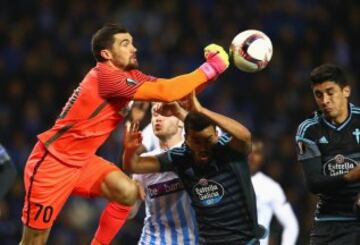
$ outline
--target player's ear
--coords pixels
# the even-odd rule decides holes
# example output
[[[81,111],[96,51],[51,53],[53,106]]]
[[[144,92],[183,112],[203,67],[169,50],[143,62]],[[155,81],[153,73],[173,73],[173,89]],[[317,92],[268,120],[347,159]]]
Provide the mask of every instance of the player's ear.
[[[104,49],[100,51],[100,55],[105,59],[108,60],[112,59],[112,55],[110,51],[106,49]]]
[[[351,91],[351,90],[350,86],[345,86],[343,89],[344,96],[347,98],[350,97]]]
[[[180,120],[178,120],[178,127],[182,129],[184,128],[184,122]]]

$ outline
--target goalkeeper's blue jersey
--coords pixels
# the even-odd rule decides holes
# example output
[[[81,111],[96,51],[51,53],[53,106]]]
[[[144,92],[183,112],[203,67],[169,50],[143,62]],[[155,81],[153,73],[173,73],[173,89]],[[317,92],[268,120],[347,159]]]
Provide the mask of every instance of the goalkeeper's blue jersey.
[[[302,122],[299,126],[297,132],[296,139],[298,146],[298,161],[319,157],[321,158],[321,170],[323,175],[328,176],[333,176],[344,175],[359,164],[360,158],[360,108],[349,103],[349,117],[340,125],[335,125],[325,119],[320,112],[315,112],[313,116]],[[348,184],[344,187],[335,189],[330,189],[323,193],[318,194],[319,200],[317,204],[316,215],[316,220],[350,220],[355,219],[353,211],[353,207],[356,196],[360,191],[360,183]]]

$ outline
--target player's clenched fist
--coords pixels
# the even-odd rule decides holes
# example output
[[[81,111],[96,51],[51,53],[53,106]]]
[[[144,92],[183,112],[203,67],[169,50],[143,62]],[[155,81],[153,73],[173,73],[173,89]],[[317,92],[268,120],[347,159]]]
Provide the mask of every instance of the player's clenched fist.
[[[210,44],[204,48],[204,54],[206,61],[203,65],[200,66],[200,68],[205,74],[209,80],[212,80],[222,73],[228,68],[229,64],[229,57],[225,50],[220,46],[216,44]]]
[[[215,55],[219,58],[220,58],[223,64],[227,67],[229,66],[229,57],[227,53],[223,48],[222,46],[215,44],[208,44],[204,49],[204,56],[208,61],[212,59]]]

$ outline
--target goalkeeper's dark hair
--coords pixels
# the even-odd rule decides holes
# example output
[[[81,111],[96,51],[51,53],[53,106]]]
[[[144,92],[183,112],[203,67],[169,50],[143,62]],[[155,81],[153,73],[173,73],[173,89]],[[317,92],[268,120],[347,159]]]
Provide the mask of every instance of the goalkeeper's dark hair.
[[[311,85],[313,86],[317,84],[320,84],[327,81],[331,81],[336,83],[337,84],[342,88],[348,85],[349,85],[345,77],[344,73],[340,67],[332,64],[323,64],[313,69],[311,73],[310,74]]]
[[[189,112],[185,118],[184,122],[184,126],[185,134],[186,134],[191,130],[199,132],[206,128],[210,126],[216,127],[215,123],[211,120],[205,116],[199,113],[195,112]]]
[[[91,46],[93,55],[96,61],[101,62],[105,61],[105,60],[101,55],[101,50],[106,49],[111,49],[114,41],[114,35],[120,33],[128,33],[128,31],[121,25],[119,24],[109,23],[107,24],[106,24],[93,34],[91,42]]]

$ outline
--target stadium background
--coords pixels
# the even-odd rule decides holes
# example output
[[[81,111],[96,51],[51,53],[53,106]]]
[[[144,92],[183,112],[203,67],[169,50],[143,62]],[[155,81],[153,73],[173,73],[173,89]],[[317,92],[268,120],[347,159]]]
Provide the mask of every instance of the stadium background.
[[[90,51],[90,39],[93,32],[106,22],[122,22],[134,36],[141,68],[145,72],[161,77],[169,77],[192,70],[202,63],[202,50],[205,45],[212,42],[218,43],[227,48],[234,35],[245,29],[260,29],[269,35],[274,44],[274,56],[268,68],[260,73],[246,74],[232,67],[217,81],[202,93],[201,100],[211,109],[238,119],[251,129],[254,135],[266,140],[267,160],[264,171],[282,184],[299,220],[301,229],[298,244],[307,244],[309,231],[312,221],[315,196],[309,195],[305,187],[300,166],[296,163],[294,137],[297,125],[315,108],[308,82],[308,75],[312,68],[324,62],[335,63],[344,67],[353,86],[352,102],[359,104],[357,81],[359,77],[360,58],[359,53],[360,7],[358,1],[333,0],[315,1],[310,0],[262,1],[257,0],[229,1],[198,0],[126,1],[81,0],[69,1],[42,0],[36,1],[4,0],[0,6],[0,140],[9,151],[19,171],[19,178],[6,199],[0,202],[0,244],[18,244],[21,232],[20,217],[24,194],[22,179],[22,171],[27,157],[35,141],[35,135],[50,127],[69,96],[85,74],[95,63]],[[106,202],[100,199],[88,200],[72,197],[56,223],[50,236],[49,244],[88,244],[97,225],[98,218]],[[98,153],[111,161],[118,162],[121,149],[121,127],[110,138]],[[141,216],[129,223],[118,236],[114,244],[133,244],[141,226]],[[274,221],[272,233],[272,244],[277,244],[281,227]]]

